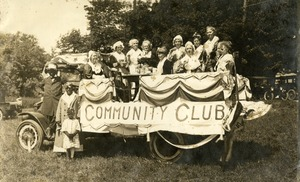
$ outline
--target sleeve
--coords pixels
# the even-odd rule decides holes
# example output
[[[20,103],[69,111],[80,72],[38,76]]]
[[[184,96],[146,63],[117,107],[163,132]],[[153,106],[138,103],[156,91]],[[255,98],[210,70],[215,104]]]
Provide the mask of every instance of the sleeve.
[[[61,111],[62,99],[60,98],[59,100],[57,109],[56,114],[55,120],[58,122],[61,122],[61,113],[62,115]]]
[[[113,63],[117,63],[117,60],[113,54],[111,54],[109,58],[109,61],[107,61],[107,65],[112,68],[113,67]]]
[[[125,57],[126,59],[129,64],[131,63],[131,58],[130,60],[132,50],[130,49],[127,53]]]
[[[76,130],[81,131],[81,129],[80,125],[79,120],[76,120],[76,128],[75,126]]]
[[[171,74],[172,72],[172,63],[168,60],[167,59],[164,63],[163,68],[163,75],[166,74]]]
[[[106,78],[109,78],[110,76],[110,71],[107,65],[105,64],[102,65],[103,69],[103,73]]]

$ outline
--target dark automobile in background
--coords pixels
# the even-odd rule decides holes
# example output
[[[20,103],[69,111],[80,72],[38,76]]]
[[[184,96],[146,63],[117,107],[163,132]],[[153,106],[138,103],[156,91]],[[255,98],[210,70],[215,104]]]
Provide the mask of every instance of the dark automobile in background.
[[[264,77],[260,76],[252,77],[249,78],[250,80],[252,92],[255,99],[274,100],[272,99],[278,98],[284,100],[293,100],[297,99],[298,92],[297,89],[297,74],[295,73],[278,73],[273,77]]]

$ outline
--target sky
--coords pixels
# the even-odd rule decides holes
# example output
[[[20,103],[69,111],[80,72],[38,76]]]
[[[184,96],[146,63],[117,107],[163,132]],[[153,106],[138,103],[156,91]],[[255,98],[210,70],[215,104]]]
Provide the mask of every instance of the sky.
[[[32,35],[36,37],[39,43],[39,46],[43,48],[46,52],[51,53],[51,48],[54,48],[61,35],[64,35],[68,33],[73,29],[79,29],[82,35],[88,34],[88,22],[86,18],[86,12],[84,9],[84,5],[89,5],[88,0],[0,0],[0,32],[5,33],[13,33],[20,32]]]

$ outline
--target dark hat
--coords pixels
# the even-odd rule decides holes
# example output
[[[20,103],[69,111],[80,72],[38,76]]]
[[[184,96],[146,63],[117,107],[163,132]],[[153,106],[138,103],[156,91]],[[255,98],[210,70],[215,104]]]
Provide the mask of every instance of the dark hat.
[[[161,46],[163,47],[159,47],[157,50],[157,53],[162,53],[166,54],[167,52],[167,48],[165,46]]]
[[[66,89],[67,88],[73,88],[74,85],[72,83],[68,82],[65,84]]]
[[[197,32],[196,31],[193,35],[193,38],[197,38],[200,39],[201,37],[201,35]]]

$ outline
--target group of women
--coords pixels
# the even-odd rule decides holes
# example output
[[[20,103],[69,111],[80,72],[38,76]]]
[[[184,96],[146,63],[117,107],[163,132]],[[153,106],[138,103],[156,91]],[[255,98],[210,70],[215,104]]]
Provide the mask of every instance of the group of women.
[[[93,51],[89,51],[89,67],[84,70],[88,70],[95,75],[103,75],[108,78],[109,74],[108,70],[114,70],[126,74],[135,74],[151,72],[156,75],[182,73],[201,72],[224,71],[231,71],[234,64],[234,59],[231,53],[231,42],[227,41],[219,41],[219,39],[216,35],[216,29],[209,25],[206,29],[207,40],[202,46],[201,41],[201,35],[196,32],[193,36],[193,42],[188,41],[184,44],[182,36],[178,35],[174,37],[173,42],[174,47],[169,50],[164,46],[153,48],[151,42],[148,40],[144,40],[141,44],[141,50],[139,47],[139,42],[136,38],[129,41],[130,50],[126,54],[123,52],[124,48],[124,44],[120,41],[115,42],[113,45],[113,52],[109,54],[109,59],[103,61],[101,54]]]

